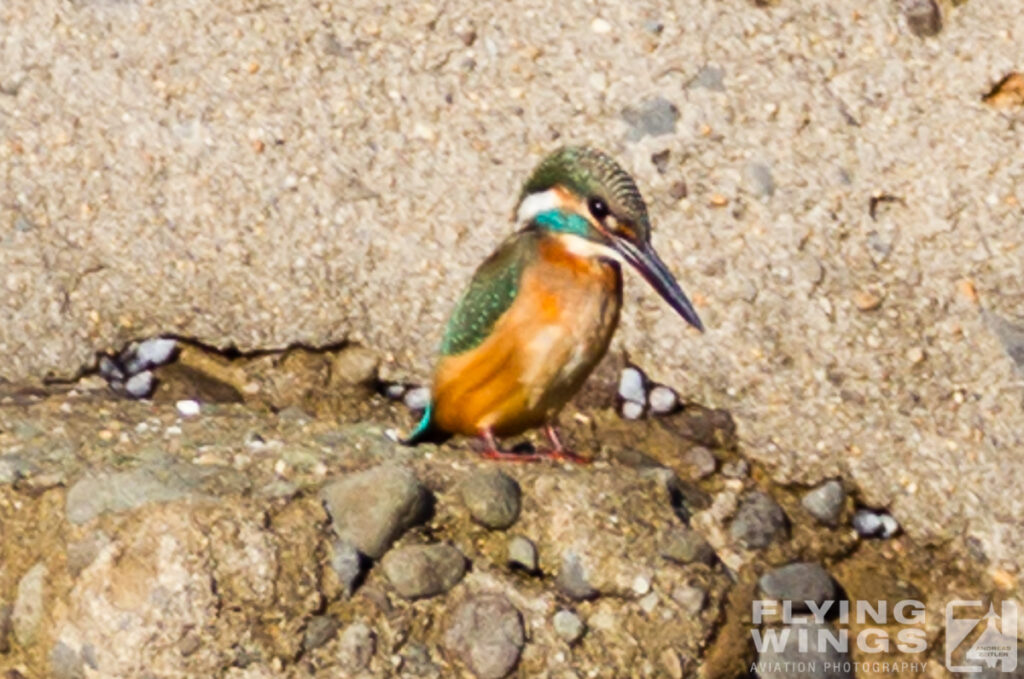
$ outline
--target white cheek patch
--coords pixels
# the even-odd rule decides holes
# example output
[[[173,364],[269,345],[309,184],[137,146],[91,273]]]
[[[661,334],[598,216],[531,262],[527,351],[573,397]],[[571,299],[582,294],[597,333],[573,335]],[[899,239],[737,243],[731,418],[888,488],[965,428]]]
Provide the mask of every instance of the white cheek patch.
[[[549,190],[531,194],[522,200],[518,208],[517,215],[517,221],[521,224],[527,223],[534,219],[537,215],[557,209],[562,207],[562,202],[558,193],[553,188]]]
[[[619,252],[610,246],[595,242],[579,236],[571,234],[562,233],[557,235],[559,242],[572,254],[581,257],[597,257],[609,259],[625,264],[625,260]]]

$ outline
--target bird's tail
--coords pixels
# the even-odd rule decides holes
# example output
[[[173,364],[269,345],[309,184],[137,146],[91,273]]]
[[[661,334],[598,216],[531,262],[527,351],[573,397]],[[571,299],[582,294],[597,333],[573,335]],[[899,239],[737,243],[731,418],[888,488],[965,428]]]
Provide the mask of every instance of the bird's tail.
[[[451,434],[439,428],[434,421],[432,415],[432,403],[426,409],[422,418],[416,428],[409,437],[401,442],[405,445],[413,446],[423,443],[430,443],[441,444],[451,438]]]

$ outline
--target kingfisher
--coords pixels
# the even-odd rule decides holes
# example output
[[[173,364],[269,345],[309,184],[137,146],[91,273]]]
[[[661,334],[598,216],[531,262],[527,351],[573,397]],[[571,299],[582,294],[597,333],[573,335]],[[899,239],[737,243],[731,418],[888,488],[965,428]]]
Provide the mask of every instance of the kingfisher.
[[[564,447],[555,428],[556,416],[580,388],[606,352],[618,323],[622,301],[622,264],[632,266],[686,322],[702,332],[704,327],[687,296],[651,244],[651,227],[645,203],[632,177],[608,154],[588,146],[566,146],[546,156],[525,182],[513,215],[517,229],[476,270],[446,325],[423,418],[405,443],[442,442],[454,435],[479,436],[484,442],[484,458],[522,461],[548,459],[586,462]],[[500,449],[496,437],[513,436],[542,426],[552,448],[532,454]]]

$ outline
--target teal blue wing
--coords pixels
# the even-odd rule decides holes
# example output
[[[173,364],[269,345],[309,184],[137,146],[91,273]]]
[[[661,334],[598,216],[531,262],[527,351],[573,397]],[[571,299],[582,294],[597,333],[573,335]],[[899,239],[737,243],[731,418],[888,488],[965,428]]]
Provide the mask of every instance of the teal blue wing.
[[[441,344],[441,355],[456,355],[477,347],[490,333],[499,317],[510,307],[518,292],[520,279],[530,254],[536,251],[536,232],[524,231],[514,235],[503,243],[476,271],[469,285],[449,319]]]

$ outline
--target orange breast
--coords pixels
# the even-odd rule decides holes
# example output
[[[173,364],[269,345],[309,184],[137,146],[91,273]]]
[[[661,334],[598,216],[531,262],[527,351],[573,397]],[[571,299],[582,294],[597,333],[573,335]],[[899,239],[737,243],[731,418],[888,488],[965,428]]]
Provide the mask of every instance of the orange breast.
[[[553,237],[543,239],[539,258],[524,271],[517,298],[496,323],[490,336],[473,350],[442,358],[436,369],[432,393],[434,420],[441,428],[453,433],[473,435],[488,427],[500,436],[516,434],[551,420],[577,390],[606,351],[617,322],[621,299],[621,275],[617,266],[603,261],[572,255]]]

